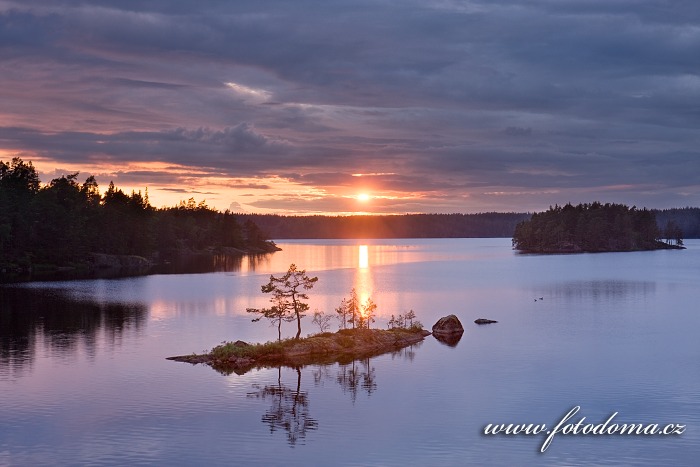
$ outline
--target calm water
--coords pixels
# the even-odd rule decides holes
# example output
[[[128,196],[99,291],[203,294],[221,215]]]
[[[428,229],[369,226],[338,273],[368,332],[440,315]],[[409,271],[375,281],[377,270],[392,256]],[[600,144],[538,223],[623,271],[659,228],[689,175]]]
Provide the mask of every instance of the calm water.
[[[244,260],[230,272],[67,282],[34,283],[0,288],[0,465],[164,465],[602,465],[696,465],[700,454],[700,241],[690,240],[685,251],[540,256],[514,254],[507,239],[453,239],[437,240],[281,242],[284,251],[253,261]],[[379,304],[377,326],[385,327],[389,316],[413,309],[428,329],[440,317],[454,312],[467,329],[455,348],[428,337],[421,345],[353,364],[256,370],[243,375],[221,375],[208,367],[168,361],[164,357],[204,351],[225,340],[265,341],[274,339],[277,331],[265,323],[251,323],[244,308],[268,304],[259,287],[273,274],[284,272],[292,261],[319,279],[310,299],[311,308],[331,312],[352,287]],[[618,411],[614,423],[677,423],[687,425],[682,436],[556,436],[546,453],[538,452],[546,436],[486,436],[481,433],[488,423],[528,423],[554,425],[575,405],[582,408],[574,419],[599,424]],[[472,320],[482,317],[498,320],[498,324],[477,327]],[[303,333],[316,332],[307,317]],[[282,330],[292,337],[295,323]]]

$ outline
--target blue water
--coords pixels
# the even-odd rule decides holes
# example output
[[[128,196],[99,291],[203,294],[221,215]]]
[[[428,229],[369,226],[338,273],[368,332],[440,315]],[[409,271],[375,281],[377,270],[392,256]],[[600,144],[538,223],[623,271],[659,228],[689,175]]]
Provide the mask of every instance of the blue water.
[[[521,255],[511,251],[509,239],[372,240],[280,242],[283,251],[254,262],[243,261],[239,270],[207,274],[163,275],[124,279],[20,284],[0,290],[0,466],[51,465],[644,465],[696,465],[700,454],[700,313],[700,241],[687,241],[688,250],[570,255]],[[268,305],[259,287],[273,274],[283,273],[292,262],[320,279],[310,294],[310,307],[330,314],[352,287],[378,304],[377,327],[385,327],[389,317],[412,309],[428,329],[439,317],[455,313],[467,329],[455,348],[429,337],[420,345],[353,364],[254,370],[243,375],[222,375],[208,367],[168,361],[164,357],[205,351],[225,340],[268,341],[276,338],[276,329],[263,322],[252,323],[244,308]],[[685,424],[683,435],[556,435],[546,452],[539,452],[547,435],[484,436],[483,428],[490,423],[546,424],[549,430],[576,405],[582,408],[570,422],[601,424],[617,411],[613,423]],[[472,320],[483,317],[500,321],[496,325],[476,326]],[[307,317],[303,323],[303,334],[318,332]],[[294,336],[296,323],[283,326],[283,336]]]

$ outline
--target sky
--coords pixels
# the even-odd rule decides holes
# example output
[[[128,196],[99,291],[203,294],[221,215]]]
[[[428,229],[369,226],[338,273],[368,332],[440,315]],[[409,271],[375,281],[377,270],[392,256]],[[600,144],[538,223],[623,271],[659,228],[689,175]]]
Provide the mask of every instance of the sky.
[[[148,189],[150,203],[161,208],[192,198],[224,211],[292,214],[525,212],[544,210],[555,204],[603,201],[653,208],[700,206],[700,3],[695,0],[354,0],[350,1],[180,0],[0,0],[0,161],[17,157],[33,162],[44,182],[77,171],[79,182],[94,174],[103,191],[111,181],[128,193]]]

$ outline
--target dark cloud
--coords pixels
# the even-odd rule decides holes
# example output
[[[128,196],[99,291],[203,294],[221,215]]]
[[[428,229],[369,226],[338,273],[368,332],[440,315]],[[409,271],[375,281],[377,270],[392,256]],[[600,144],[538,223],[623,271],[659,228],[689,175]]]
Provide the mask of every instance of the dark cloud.
[[[440,1],[251,1],[106,0],[94,2],[33,0],[30,6],[17,0],[0,4],[0,152],[52,159],[57,164],[117,165],[128,162],[153,162],[191,168],[191,177],[260,178],[260,182],[242,181],[240,188],[270,190],[266,176],[278,175],[304,187],[352,189],[366,183],[391,192],[417,195],[413,202],[384,200],[381,209],[444,211],[456,210],[542,208],[574,198],[609,196],[610,200],[660,207],[700,204],[700,114],[697,103],[700,98],[700,4],[693,1],[626,0]],[[351,202],[340,198],[295,200],[282,197],[265,199],[259,207],[306,205],[317,211]],[[124,182],[183,183],[183,175],[164,170],[121,172]],[[381,175],[353,178],[357,173]]]

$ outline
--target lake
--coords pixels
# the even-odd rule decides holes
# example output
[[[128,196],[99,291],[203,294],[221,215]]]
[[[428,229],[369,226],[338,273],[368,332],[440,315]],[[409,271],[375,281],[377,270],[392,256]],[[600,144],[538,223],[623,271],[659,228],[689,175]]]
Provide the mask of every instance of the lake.
[[[621,465],[697,465],[700,454],[700,240],[687,240],[688,250],[567,255],[522,255],[511,250],[510,239],[407,239],[401,240],[279,241],[282,251],[262,258],[245,258],[220,272],[8,285],[0,288],[0,466],[77,465]],[[428,330],[441,316],[456,314],[466,329],[461,341],[450,347],[429,336],[420,345],[351,364],[253,370],[243,375],[223,375],[206,366],[168,361],[165,357],[205,351],[226,340],[261,342],[276,339],[276,329],[263,322],[253,323],[245,308],[268,306],[268,297],[259,291],[271,274],[283,274],[292,262],[320,280],[309,293],[311,309],[331,313],[355,286],[362,301],[369,297],[378,304],[376,327],[386,327],[389,317],[413,310]],[[683,434],[557,434],[541,453],[547,434],[484,435],[487,424],[546,424],[549,431],[576,405],[581,409],[567,423],[601,424],[617,413],[608,424],[685,425]],[[303,322],[303,335],[318,332],[309,316]],[[284,324],[282,336],[293,337],[297,323]],[[497,319],[497,324],[477,326],[476,318]]]

